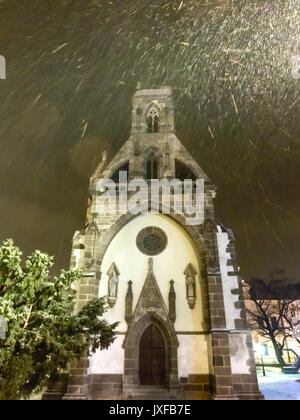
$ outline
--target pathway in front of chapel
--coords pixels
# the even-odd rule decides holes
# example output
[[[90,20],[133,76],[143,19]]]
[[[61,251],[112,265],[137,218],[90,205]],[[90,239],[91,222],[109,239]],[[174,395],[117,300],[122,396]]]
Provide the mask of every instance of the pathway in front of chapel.
[[[258,376],[260,390],[264,395],[266,400],[300,400],[300,374],[294,375],[275,374],[271,372],[267,372],[267,377]]]

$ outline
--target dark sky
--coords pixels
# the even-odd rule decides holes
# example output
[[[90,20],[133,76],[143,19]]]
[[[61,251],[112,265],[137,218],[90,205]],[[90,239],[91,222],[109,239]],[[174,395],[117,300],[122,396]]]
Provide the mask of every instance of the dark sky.
[[[242,273],[245,277],[264,276],[276,267],[285,269],[289,277],[299,280],[300,256],[300,108],[299,103],[300,81],[292,78],[291,57],[300,53],[300,13],[298,0],[270,1],[236,0],[230,8],[204,7],[201,0],[59,0],[0,0],[0,54],[7,59],[7,80],[0,80],[0,241],[11,236],[25,253],[40,249],[56,256],[56,269],[68,266],[73,232],[84,226],[89,178],[104,149],[108,151],[110,159],[128,137],[130,132],[131,98],[138,85],[145,88],[166,85],[174,86],[177,135],[218,187],[216,207],[218,219],[234,230]],[[87,128],[81,139],[86,122]]]

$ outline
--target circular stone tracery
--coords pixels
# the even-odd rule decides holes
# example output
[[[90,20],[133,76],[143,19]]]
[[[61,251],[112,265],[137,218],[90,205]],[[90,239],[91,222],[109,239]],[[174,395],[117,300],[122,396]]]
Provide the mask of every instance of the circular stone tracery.
[[[151,226],[152,227],[147,227],[141,230],[137,235],[136,244],[139,250],[144,254],[150,256],[154,256],[159,254],[164,251],[167,245],[168,241],[167,236],[163,230],[157,227]]]

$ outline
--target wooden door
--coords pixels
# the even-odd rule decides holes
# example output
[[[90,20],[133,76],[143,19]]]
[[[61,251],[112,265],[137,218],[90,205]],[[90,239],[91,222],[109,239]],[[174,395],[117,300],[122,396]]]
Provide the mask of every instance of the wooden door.
[[[166,367],[166,358],[165,343],[162,335],[158,328],[152,323],[144,332],[140,340],[139,357],[139,367],[140,381],[141,385],[165,385]]]

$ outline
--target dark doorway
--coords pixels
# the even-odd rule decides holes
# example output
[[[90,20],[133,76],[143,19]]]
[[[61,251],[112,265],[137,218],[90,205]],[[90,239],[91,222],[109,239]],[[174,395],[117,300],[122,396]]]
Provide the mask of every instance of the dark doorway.
[[[166,352],[164,339],[159,329],[152,323],[144,332],[141,338],[139,352],[139,373],[141,385],[165,385],[166,379]]]

